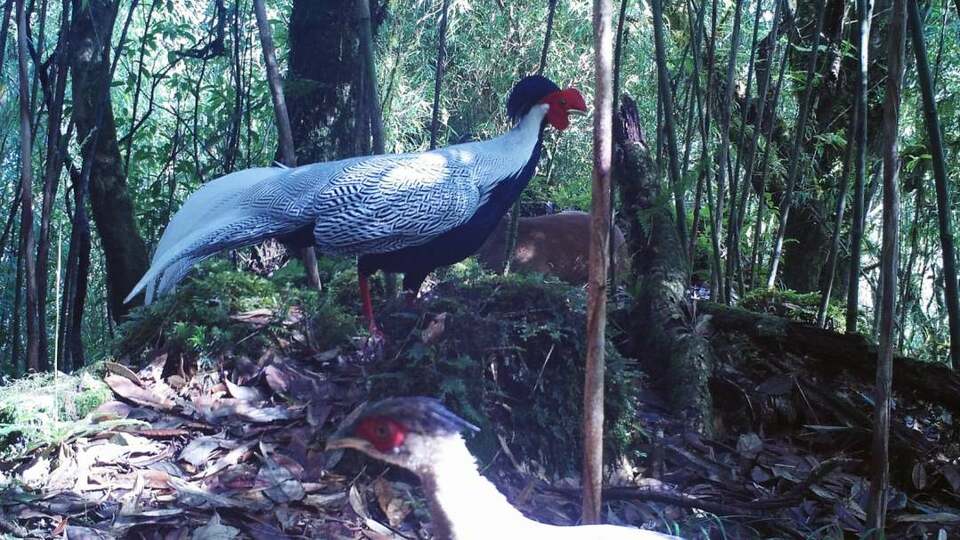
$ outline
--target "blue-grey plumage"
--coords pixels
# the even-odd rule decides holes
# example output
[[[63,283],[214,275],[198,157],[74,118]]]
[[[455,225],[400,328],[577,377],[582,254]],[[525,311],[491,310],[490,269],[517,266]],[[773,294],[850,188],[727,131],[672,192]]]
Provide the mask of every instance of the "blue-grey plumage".
[[[528,77],[518,85],[511,96],[511,115],[519,119],[513,129],[493,139],[456,145],[427,152],[359,157],[292,168],[258,168],[241,171],[211,181],[189,197],[164,231],[147,272],[127,297],[127,301],[146,289],[146,302],[173,289],[195,264],[218,252],[248,246],[272,237],[282,237],[310,227],[315,245],[324,254],[351,256],[388,253],[421,245],[468,222],[484,206],[499,183],[514,178],[526,167],[538,146],[545,122],[563,129],[567,124],[567,112],[586,110],[581,95],[573,89],[536,92],[544,83],[531,84]],[[525,84],[534,91],[518,92]],[[370,300],[365,296],[365,312]]]

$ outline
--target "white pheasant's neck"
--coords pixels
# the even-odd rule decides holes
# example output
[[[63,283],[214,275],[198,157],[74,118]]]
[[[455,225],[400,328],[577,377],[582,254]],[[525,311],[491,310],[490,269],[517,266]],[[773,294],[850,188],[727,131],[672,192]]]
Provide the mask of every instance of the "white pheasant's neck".
[[[655,532],[608,525],[593,525],[566,527],[540,523],[529,519],[509,503],[505,496],[497,490],[496,486],[479,473],[476,462],[459,434],[436,437],[425,437],[413,433],[404,441],[409,450],[408,458],[398,464],[412,470],[420,477],[425,494],[429,501],[434,538],[441,540],[627,540],[681,539]]]
[[[500,137],[511,142],[523,141],[531,146],[532,152],[532,146],[539,139],[543,125],[544,118],[549,108],[547,104],[539,104],[532,107],[528,113],[509,131]]]
[[[537,104],[511,129],[498,137],[484,141],[460,145],[457,151],[467,162],[474,156],[484,156],[486,165],[493,168],[486,174],[478,175],[480,193],[487,193],[501,181],[519,174],[531,159],[541,139],[544,121],[548,108],[547,104]]]
[[[468,540],[493,537],[499,531],[519,531],[531,523],[515,508],[507,500],[492,483],[479,473],[476,462],[459,434],[441,437],[427,438],[417,437],[415,441],[406,441],[420,448],[412,448],[412,455],[421,457],[412,467],[420,478],[429,503],[436,538],[443,540]]]

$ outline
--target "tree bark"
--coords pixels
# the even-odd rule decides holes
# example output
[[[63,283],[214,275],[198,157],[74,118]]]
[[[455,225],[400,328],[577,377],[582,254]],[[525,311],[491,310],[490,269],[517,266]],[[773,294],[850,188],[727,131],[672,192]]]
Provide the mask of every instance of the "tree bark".
[[[15,0],[6,0],[0,20],[0,73],[3,73],[3,68],[5,59],[6,45],[9,28],[9,22]]]
[[[289,167],[297,166],[296,154],[293,139],[292,131],[276,57],[276,52],[263,0],[254,0],[254,8],[264,59],[268,84],[270,91],[277,125],[279,148],[283,164]],[[305,268],[308,283],[311,288],[320,289],[321,285],[317,264],[315,248],[311,246],[301,249],[300,256]]]
[[[766,287],[771,290],[776,282],[779,264],[794,194],[799,175],[800,159],[807,121],[812,103],[814,83],[822,31],[826,12],[824,0],[818,0],[817,7],[817,20],[812,50],[807,71],[803,96],[795,128],[793,149],[788,170],[786,191],[780,205],[780,214],[778,230],[774,242],[769,274]]]
[[[37,281],[32,189],[33,189],[31,108],[27,46],[28,34],[25,0],[17,0],[17,31],[20,127],[21,237],[21,249],[20,256],[24,262],[24,273],[26,293],[26,322],[27,336],[26,365],[28,370],[36,372],[47,369],[41,364],[40,347],[40,310],[38,300],[38,285]]]
[[[717,232],[719,236],[722,225],[723,212],[721,208],[727,175],[727,161],[729,156],[731,111],[733,97],[736,62],[739,47],[743,0],[736,0],[734,7],[734,18],[730,50],[728,54],[728,58],[725,82],[725,91],[720,112],[720,128],[721,140],[718,157],[719,169],[717,184]],[[718,267],[718,275],[722,292],[718,298],[730,304],[730,289],[731,277],[727,271],[726,276]],[[728,243],[727,250],[728,268],[732,268],[733,252]],[[732,227],[735,208],[731,207],[729,212],[728,227]],[[731,194],[735,197],[735,182],[731,174]]]
[[[873,538],[883,538],[887,505],[887,489],[889,481],[889,457],[890,419],[892,400],[893,359],[895,346],[894,325],[896,315],[897,271],[899,252],[899,174],[900,162],[898,152],[899,121],[902,81],[904,70],[906,13],[905,0],[895,0],[890,15],[888,50],[888,74],[884,110],[882,152],[884,164],[883,193],[883,221],[881,267],[881,292],[879,338],[880,349],[877,365],[874,428],[872,451],[872,466],[866,527],[873,530]]]
[[[119,322],[133,306],[122,301],[148,268],[147,250],[136,225],[133,202],[128,189],[117,138],[116,126],[109,89],[115,64],[111,64],[111,42],[118,4],[117,0],[73,0],[73,13],[70,58],[72,74],[73,115],[79,140],[84,142],[83,151],[89,182],[89,194],[94,221],[101,239],[106,262],[106,279],[111,316]],[[136,4],[131,4],[131,13]]]
[[[582,517],[584,523],[599,523],[601,519],[601,505],[604,398],[606,299],[610,221],[610,192],[612,152],[613,89],[613,37],[611,0],[594,0],[593,15],[595,65],[595,86],[593,144],[593,169],[587,312],[587,350],[584,389],[584,457],[582,477],[583,494]]]
[[[440,102],[443,75],[446,59],[446,41],[447,27],[449,4],[449,0],[443,0],[441,17],[437,40],[437,54],[436,58],[434,87],[433,104],[430,135],[430,150],[436,149],[437,145],[439,126]]]
[[[773,152],[773,145],[776,128],[776,123],[772,118],[765,139],[765,145],[758,182],[758,206],[754,232],[753,248],[751,258],[751,276],[750,281],[752,286],[758,286],[760,278],[762,230],[765,210],[767,206],[766,198],[771,152]],[[788,62],[790,39],[783,53],[777,81],[771,101],[771,110],[776,110],[782,90],[785,73]]]
[[[357,37],[355,0],[294,0],[289,25],[289,70],[284,83],[284,90],[298,163],[313,163],[345,158],[356,155],[360,151],[356,134],[358,126],[354,112],[364,102],[359,81],[362,58]],[[320,51],[336,51],[336,54],[325,54]]]
[[[913,46],[917,63],[917,74],[921,89],[925,122],[927,129],[932,159],[938,209],[938,227],[942,253],[945,288],[945,301],[948,313],[951,363],[954,367],[960,366],[960,297],[958,291],[956,260],[951,214],[951,198],[945,164],[945,156],[939,119],[934,94],[934,87],[928,63],[922,21],[916,0],[909,0],[908,11]]]
[[[673,100],[666,60],[666,51],[664,39],[664,30],[662,0],[653,0],[651,3],[653,18],[656,64],[657,68],[658,90],[663,113],[664,126],[667,137],[667,150],[670,182],[673,194],[676,216],[676,224],[681,244],[686,246],[687,238],[685,206],[683,200],[682,183],[677,146]]]
[[[763,12],[762,2],[757,2],[751,42],[747,76],[741,117],[740,130],[737,146],[738,150],[731,182],[730,218],[728,224],[727,246],[728,250],[725,292],[728,300],[731,296],[733,275],[735,270],[739,272],[740,294],[743,294],[743,277],[740,253],[740,241],[739,234],[748,200],[751,185],[749,173],[740,180],[739,173],[742,159],[745,153],[752,155],[756,147],[755,143],[748,149],[744,149],[749,108],[751,84],[755,71],[756,55],[761,16]],[[762,128],[763,111],[770,72],[767,68],[765,79],[761,82],[758,77],[758,119],[753,134],[752,141],[756,141]],[[773,28],[770,33],[775,35],[778,28],[781,0],[775,0]],[[773,53],[778,41],[774,41]],[[772,53],[769,58],[774,58]]]
[[[689,302],[686,294],[689,281],[689,272],[684,246],[680,241],[669,204],[661,195],[663,188],[639,124],[639,116],[633,101],[623,95],[615,134],[617,150],[614,171],[620,191],[622,210],[628,225],[628,252],[632,254],[631,274],[636,281],[631,288],[638,291],[630,313],[627,334],[635,341],[629,345],[635,357],[643,359],[650,372],[659,379],[658,386],[671,389],[669,396],[671,406],[676,412],[686,415],[693,430],[709,430],[711,425],[712,400],[708,384],[712,365],[712,353],[707,337],[696,329],[703,321],[697,314],[697,305]]]
[[[369,112],[370,130],[373,142],[373,154],[383,154],[385,150],[385,143],[384,130],[379,100],[379,93],[376,72],[375,47],[373,36],[373,25],[369,8],[369,0],[357,0],[355,4],[358,18],[360,49],[363,58],[365,98],[367,108]]]
[[[821,290],[821,298],[817,313],[817,325],[823,327],[825,325],[838,263],[841,231],[844,216],[851,161],[853,155],[854,139],[858,128],[859,116],[859,111],[855,109],[851,121],[847,136],[846,153],[837,192],[834,211],[833,230],[831,240],[831,245],[826,265],[828,270],[825,283]]]
[[[861,251],[865,214],[865,186],[867,143],[868,111],[869,57],[871,22],[873,14],[873,0],[857,0],[859,70],[856,83],[858,87],[855,106],[860,119],[857,125],[856,138],[855,173],[850,243],[849,242],[850,261],[846,310],[846,333],[857,333],[859,310],[859,291],[861,260]]]
[[[43,198],[37,257],[38,304],[40,308],[41,320],[40,329],[41,365],[49,362],[46,325],[47,287],[49,269],[50,227],[61,174],[63,170],[64,161],[69,135],[61,133],[61,126],[68,71],[69,29],[70,4],[68,0],[63,0],[61,6],[61,18],[58,44],[52,58],[53,62],[49,73],[38,70],[47,108],[46,159],[44,173]],[[57,302],[53,309],[57,311]],[[59,288],[59,274],[57,284]]]

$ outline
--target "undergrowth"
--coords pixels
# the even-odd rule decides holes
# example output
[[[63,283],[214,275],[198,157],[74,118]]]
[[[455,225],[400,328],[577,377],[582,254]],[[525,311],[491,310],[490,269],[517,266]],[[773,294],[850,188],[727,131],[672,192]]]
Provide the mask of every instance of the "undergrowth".
[[[270,279],[232,269],[226,261],[218,260],[203,266],[192,274],[175,293],[162,296],[151,304],[133,310],[125,323],[120,326],[114,348],[117,356],[134,357],[144,350],[164,344],[206,356],[212,356],[226,351],[255,353],[292,337],[292,332],[304,329],[291,324],[283,324],[284,320],[302,322],[310,329],[311,346],[320,349],[336,347],[345,343],[356,329],[356,318],[348,313],[349,307],[336,303],[329,292],[322,292],[299,287],[294,277],[296,270],[278,273]],[[268,309],[277,319],[263,328],[252,328],[250,324],[235,320],[232,316],[246,312]]]
[[[815,324],[821,298],[821,294],[817,292],[802,293],[789,289],[773,289],[759,288],[747,291],[740,302],[740,307],[757,312],[768,313],[800,322]],[[827,311],[826,328],[842,332],[845,326],[845,311],[842,303],[834,301],[829,306]]]
[[[470,444],[481,459],[489,459],[502,449],[497,435],[503,437],[514,456],[537,472],[552,476],[566,476],[579,472],[581,453],[582,389],[586,351],[585,291],[539,275],[475,276],[466,280],[451,279],[437,285],[422,312],[394,312],[384,319],[386,333],[404,340],[396,349],[386,351],[394,361],[375,368],[368,381],[371,396],[406,395],[430,395],[438,397],[482,429]],[[622,357],[609,342],[606,351],[606,454],[612,463],[618,456],[640,457],[637,449],[645,434],[635,420],[634,392],[639,388],[639,374],[634,363]],[[423,342],[421,334],[439,314],[445,314],[443,335],[430,343]]]
[[[578,472],[581,456],[581,411],[586,335],[584,290],[540,275],[495,276],[482,271],[471,259],[438,273],[440,281],[427,282],[419,307],[407,309],[399,299],[386,299],[380,275],[371,282],[377,312],[387,339],[383,360],[370,364],[365,385],[372,400],[395,395],[426,395],[438,397],[483,430],[471,443],[481,459],[490,459],[503,448],[498,433],[518,460],[547,475],[567,476]],[[302,267],[292,265],[268,278],[237,272],[224,262],[214,262],[194,273],[177,292],[135,312],[121,328],[116,351],[136,361],[147,349],[172,346],[214,359],[227,353],[257,358],[268,348],[290,346],[292,335],[308,336],[304,348],[320,352],[337,346],[349,353],[349,337],[362,334],[355,271],[351,265],[326,272],[323,292],[302,289]],[[608,340],[606,359],[606,454],[611,462],[623,455],[637,459],[644,434],[634,419],[634,403],[639,374],[634,364],[621,356]],[[234,321],[231,314],[265,308],[278,315],[275,322],[252,331],[250,324]],[[439,314],[445,314],[444,331],[433,340],[424,340],[423,333]],[[307,315],[290,325],[280,322],[295,305]]]
[[[73,374],[55,373],[33,374],[0,386],[0,460],[12,458],[38,446],[52,444],[76,431],[78,422],[104,402],[111,399],[111,391],[101,380],[100,370],[103,364],[94,364]]]

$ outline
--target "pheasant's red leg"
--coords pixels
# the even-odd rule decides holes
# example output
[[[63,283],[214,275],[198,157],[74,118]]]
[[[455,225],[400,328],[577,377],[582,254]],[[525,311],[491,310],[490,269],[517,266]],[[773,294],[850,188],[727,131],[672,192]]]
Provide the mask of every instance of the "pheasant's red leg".
[[[374,316],[371,297],[367,275],[359,273],[359,286],[363,307],[364,316],[367,320],[368,326],[371,336],[382,340],[384,337],[383,333],[377,324]]]

